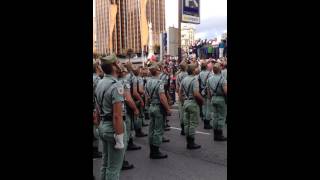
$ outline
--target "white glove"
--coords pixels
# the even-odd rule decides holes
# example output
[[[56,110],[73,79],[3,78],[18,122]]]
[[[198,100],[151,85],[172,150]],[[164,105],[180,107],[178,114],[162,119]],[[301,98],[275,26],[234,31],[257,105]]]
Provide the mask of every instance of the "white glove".
[[[123,133],[118,135],[116,134],[114,134],[114,138],[116,142],[115,146],[114,147],[114,148],[119,149],[123,149],[124,147],[124,141],[123,143],[124,138],[124,134]]]

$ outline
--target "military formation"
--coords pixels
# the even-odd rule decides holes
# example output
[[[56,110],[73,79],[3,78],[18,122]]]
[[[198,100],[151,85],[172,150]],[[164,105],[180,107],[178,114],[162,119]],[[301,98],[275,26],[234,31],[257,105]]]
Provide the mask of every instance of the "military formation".
[[[120,171],[134,168],[134,165],[125,160],[126,151],[132,151],[139,150],[142,148],[134,143],[135,138],[148,138],[150,159],[161,159],[168,158],[168,155],[161,152],[160,149],[162,143],[170,142],[170,140],[164,137],[164,132],[170,130],[167,117],[171,115],[171,110],[172,101],[169,94],[169,87],[171,71],[166,65],[155,61],[148,61],[144,67],[134,65],[129,61],[124,64],[120,63],[115,55],[109,55],[93,61],[93,107],[94,137],[93,152],[94,157],[98,158],[102,156],[101,175],[101,180],[118,180],[120,175]],[[223,134],[223,130],[226,123],[227,109],[226,96],[227,98],[227,84],[226,59],[216,61],[212,60],[205,60],[200,63],[194,59],[191,61],[185,60],[180,63],[176,78],[176,91],[178,100],[179,116],[181,131],[181,135],[186,137],[186,148],[189,150],[198,149],[202,146],[195,143],[196,135],[196,131],[200,118],[204,123],[204,129],[213,129],[214,141],[226,141],[227,139]],[[148,126],[149,132],[143,132],[142,127]],[[98,149],[100,142],[103,150]],[[146,119],[149,119],[149,124],[147,123]]]

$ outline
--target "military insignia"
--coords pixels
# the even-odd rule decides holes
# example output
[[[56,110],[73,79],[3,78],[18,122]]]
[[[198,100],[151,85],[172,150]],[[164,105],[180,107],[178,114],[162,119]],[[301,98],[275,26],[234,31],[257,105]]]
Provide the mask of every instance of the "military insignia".
[[[159,88],[162,89],[164,88],[164,85],[162,84],[160,84]]]
[[[123,91],[124,93],[123,87],[117,87],[117,90],[120,95],[123,95]]]

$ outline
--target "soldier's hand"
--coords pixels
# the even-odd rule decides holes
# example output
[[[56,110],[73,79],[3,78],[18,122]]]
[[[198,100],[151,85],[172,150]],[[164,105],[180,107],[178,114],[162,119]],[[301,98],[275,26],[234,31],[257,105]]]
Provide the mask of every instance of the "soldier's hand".
[[[134,111],[134,115],[137,116],[139,115],[139,110],[136,108]]]
[[[114,138],[116,142],[116,143],[114,147],[116,149],[123,149],[124,147],[124,141],[123,143],[124,139],[124,134],[123,133],[118,135],[116,134],[114,134]]]
[[[145,106],[143,101],[141,101],[141,106],[144,107]]]

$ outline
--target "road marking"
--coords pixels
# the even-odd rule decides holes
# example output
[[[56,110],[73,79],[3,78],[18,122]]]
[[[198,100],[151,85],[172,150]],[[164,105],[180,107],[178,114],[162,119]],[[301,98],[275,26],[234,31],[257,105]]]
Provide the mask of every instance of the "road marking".
[[[201,131],[196,131],[197,134],[199,134],[212,135],[210,133],[200,132]],[[169,128],[173,129],[182,131],[181,130],[181,128],[173,127],[172,126]]]

